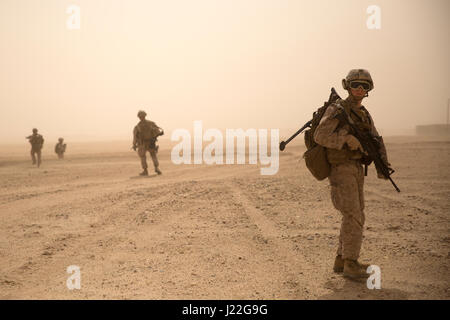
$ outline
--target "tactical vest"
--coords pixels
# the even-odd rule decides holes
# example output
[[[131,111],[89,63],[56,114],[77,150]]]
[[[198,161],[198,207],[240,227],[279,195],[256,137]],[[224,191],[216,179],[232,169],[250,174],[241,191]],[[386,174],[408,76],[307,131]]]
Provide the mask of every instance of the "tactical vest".
[[[43,143],[43,139],[42,135],[38,134],[34,135],[31,135],[30,139],[29,140],[30,144],[31,144],[33,149],[37,149],[41,148]]]
[[[137,124],[136,129],[137,141],[141,142],[145,141],[149,141],[156,138],[159,134],[160,133],[158,128],[155,123],[151,121],[145,120],[146,121],[142,121]]]
[[[66,145],[61,143],[57,143],[55,146],[55,153],[64,153],[65,151],[65,147]]]
[[[351,118],[358,128],[365,131],[371,131],[371,121],[367,111],[364,107],[359,108],[361,109],[351,108],[346,100],[340,100],[336,103],[344,108],[346,112]],[[327,148],[327,155],[328,161],[332,164],[339,164],[344,163],[350,160],[359,160],[363,158],[364,154],[357,150],[350,150],[345,143],[341,150]],[[353,134],[352,129],[347,125],[339,124],[335,131],[342,129],[346,130],[349,134]]]

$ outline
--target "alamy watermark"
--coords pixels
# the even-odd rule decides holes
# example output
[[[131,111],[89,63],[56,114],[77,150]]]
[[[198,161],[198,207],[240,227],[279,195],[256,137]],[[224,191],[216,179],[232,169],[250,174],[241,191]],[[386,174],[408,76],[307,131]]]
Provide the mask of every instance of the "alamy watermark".
[[[375,265],[371,265],[367,268],[366,273],[371,274],[367,280],[367,288],[372,290],[375,289],[381,289],[381,270],[379,266]]]
[[[371,5],[366,9],[366,13],[371,15],[367,18],[366,24],[367,28],[371,30],[377,30],[381,29],[381,9],[379,6],[375,5]]]
[[[81,10],[79,6],[75,5],[71,5],[66,8],[66,13],[69,14],[69,15],[66,21],[66,25],[67,29],[72,30],[77,30],[81,28]]]
[[[279,168],[279,129],[270,129],[270,143],[268,143],[268,129],[248,129],[245,131],[242,129],[226,129],[225,136],[225,158],[224,155],[224,134],[218,129],[207,129],[203,134],[203,126],[202,121],[194,121],[193,138],[187,129],[177,129],[172,132],[171,141],[181,141],[171,149],[171,159],[174,164],[200,164],[204,163],[209,164],[246,164],[246,155],[248,154],[248,164],[257,165],[259,160],[260,165],[265,166],[260,168],[261,175],[273,175],[277,173]],[[203,141],[210,142],[204,149],[203,146]],[[248,141],[248,153],[247,151],[247,139]]]
[[[80,290],[81,288],[81,274],[80,267],[75,265],[71,265],[67,267],[66,272],[70,275],[66,281],[66,285],[69,290],[71,290],[75,289]]]

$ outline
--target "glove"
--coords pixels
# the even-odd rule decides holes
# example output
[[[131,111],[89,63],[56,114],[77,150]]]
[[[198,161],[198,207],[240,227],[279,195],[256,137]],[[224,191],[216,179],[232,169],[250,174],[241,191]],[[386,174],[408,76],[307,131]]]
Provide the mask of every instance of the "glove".
[[[351,150],[360,150],[363,154],[364,152],[364,151],[359,141],[352,135],[347,135],[346,139],[346,143],[350,149]]]
[[[382,173],[377,171],[377,176],[380,180],[381,179],[387,180],[388,178],[383,175]]]
[[[164,131],[165,130],[161,129],[160,136],[164,135]]]
[[[132,148],[135,152],[137,148],[137,146],[135,145],[133,145]]]
[[[380,179],[388,180],[389,179],[382,174],[382,173],[377,171],[377,177]],[[388,170],[389,174],[392,174],[394,171],[391,167],[389,163],[386,165],[388,166]]]

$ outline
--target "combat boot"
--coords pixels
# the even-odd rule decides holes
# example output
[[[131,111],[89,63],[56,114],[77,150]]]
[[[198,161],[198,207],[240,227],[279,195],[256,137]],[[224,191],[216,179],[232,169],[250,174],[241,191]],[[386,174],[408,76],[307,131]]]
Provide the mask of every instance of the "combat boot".
[[[142,173],[140,173],[140,176],[148,176],[148,172],[147,169],[144,169]]]
[[[337,255],[334,262],[333,271],[337,273],[343,272],[344,270],[344,260],[341,255]],[[360,263],[359,261],[356,261],[360,266],[366,270],[371,265],[369,264]]]
[[[159,168],[156,167],[155,170],[155,172],[159,175],[163,174],[162,173],[159,169]]]
[[[343,260],[341,255],[337,255],[335,259],[334,265],[333,267],[333,271],[337,273],[343,272],[344,268],[344,260]]]
[[[359,279],[368,278],[370,275],[366,272],[366,268],[365,268],[359,264],[356,260],[345,259],[344,262],[343,276],[346,277],[353,279]]]

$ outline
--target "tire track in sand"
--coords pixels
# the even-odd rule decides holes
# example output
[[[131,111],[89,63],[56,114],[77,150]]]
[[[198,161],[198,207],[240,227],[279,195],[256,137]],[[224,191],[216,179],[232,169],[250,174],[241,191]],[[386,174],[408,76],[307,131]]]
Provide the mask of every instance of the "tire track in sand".
[[[0,296],[4,298],[10,296],[20,298],[35,298],[42,294],[42,288],[38,289],[40,284],[45,283],[47,288],[51,288],[58,297],[68,298],[64,282],[66,275],[64,271],[69,264],[69,260],[76,261],[78,265],[89,266],[98,264],[98,260],[92,260],[91,256],[103,257],[108,262],[114,254],[114,246],[128,239],[127,235],[135,228],[135,220],[139,218],[139,214],[131,216],[123,214],[129,204],[134,204],[136,197],[130,197],[133,193],[148,189],[145,185],[123,191],[122,187],[100,193],[93,194],[89,199],[102,199],[107,200],[108,196],[114,195],[118,197],[117,201],[102,211],[96,211],[97,215],[92,217],[92,221],[86,221],[78,230],[74,230],[71,223],[59,229],[58,232],[39,239],[27,238],[27,242],[18,245],[12,250],[25,251],[30,251],[29,247],[33,240],[33,249],[32,254],[21,255],[10,261],[8,267],[1,270],[0,275],[0,288],[3,282],[10,283]],[[171,198],[168,194],[151,200],[155,206]],[[92,228],[88,227],[90,223]]]
[[[365,187],[366,194],[370,196],[373,196],[395,203],[402,205],[404,207],[408,207],[422,213],[429,214],[437,213],[435,212],[441,208],[433,207],[422,202],[418,202],[421,200],[415,200],[416,196],[411,194],[401,195],[388,195],[384,193],[374,190],[375,189]]]
[[[244,208],[245,213],[257,227],[269,246],[272,256],[283,266],[283,270],[286,279],[285,284],[296,288],[296,293],[294,299],[304,299],[310,296],[308,288],[311,286],[311,282],[317,283],[322,281],[321,277],[318,275],[314,265],[309,265],[304,254],[294,249],[293,245],[283,240],[283,234],[275,225],[271,220],[264,216],[264,214],[251,203],[250,199],[245,196],[242,189],[235,183],[229,182],[227,185],[234,200]]]

